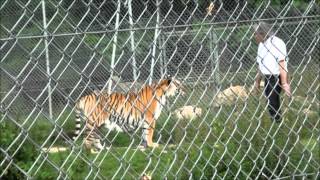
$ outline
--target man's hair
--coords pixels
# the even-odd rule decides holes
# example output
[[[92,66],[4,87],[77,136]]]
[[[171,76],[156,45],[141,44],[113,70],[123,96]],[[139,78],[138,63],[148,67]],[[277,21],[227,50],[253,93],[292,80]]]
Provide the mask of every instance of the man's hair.
[[[273,33],[271,29],[272,29],[272,25],[269,24],[265,22],[260,22],[257,24],[253,25],[253,26],[255,33],[263,34],[264,35],[268,37],[272,35]]]

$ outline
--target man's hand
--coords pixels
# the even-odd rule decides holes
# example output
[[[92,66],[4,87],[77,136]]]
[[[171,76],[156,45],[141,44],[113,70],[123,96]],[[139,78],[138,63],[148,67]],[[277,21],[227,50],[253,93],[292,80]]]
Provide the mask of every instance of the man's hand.
[[[254,87],[254,92],[255,94],[259,94],[260,90],[260,84],[262,77],[261,78],[261,73],[258,69],[258,71],[255,78]]]
[[[251,86],[251,90],[250,90],[252,94],[252,95],[259,96],[261,95],[261,91],[260,93],[261,88],[260,83],[262,81],[259,81],[255,80],[253,85]]]
[[[289,84],[287,83],[285,83],[281,85],[282,89],[286,92],[284,93],[289,97],[291,97],[291,89]]]
[[[284,67],[286,67],[286,63],[285,60],[280,60],[279,63],[280,75],[280,79],[282,84],[281,85],[282,88],[285,92],[288,97],[291,97],[291,92],[290,85],[287,83],[288,81],[287,69]]]
[[[260,91],[260,83],[261,81],[260,80],[256,80],[254,84],[255,91],[258,92]]]

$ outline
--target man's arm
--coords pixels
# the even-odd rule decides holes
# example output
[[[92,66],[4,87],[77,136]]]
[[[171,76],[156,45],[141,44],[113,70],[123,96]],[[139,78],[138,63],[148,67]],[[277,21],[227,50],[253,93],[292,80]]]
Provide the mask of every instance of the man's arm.
[[[291,96],[291,92],[289,83],[288,82],[288,78],[287,71],[285,67],[286,67],[285,64],[286,63],[285,60],[280,60],[279,62],[280,76],[281,82],[281,86],[284,90],[287,96]]]
[[[258,68],[255,80],[255,85],[254,85],[256,90],[259,90],[260,88],[260,84],[262,77],[261,72]]]

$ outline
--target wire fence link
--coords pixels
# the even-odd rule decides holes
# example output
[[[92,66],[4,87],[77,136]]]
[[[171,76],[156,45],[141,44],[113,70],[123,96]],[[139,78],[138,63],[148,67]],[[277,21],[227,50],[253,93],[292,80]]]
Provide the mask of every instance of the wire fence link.
[[[295,178],[318,179],[320,166],[320,116],[319,112],[320,98],[319,68],[320,56],[320,6],[318,1],[243,1],[220,0],[215,1],[173,0],[49,0],[3,0],[0,5],[0,66],[0,124],[1,128],[0,149],[0,179],[165,179],[290,179]],[[160,147],[139,149],[142,132],[122,133],[100,128],[97,132],[109,148],[93,153],[83,147],[82,137],[76,142],[72,141],[72,135],[75,129],[75,105],[81,97],[93,93],[131,93],[153,83],[157,83],[168,77],[178,79],[184,87],[185,93],[168,99],[156,123],[154,140]],[[263,92],[254,92],[253,86],[257,70],[257,55],[258,45],[255,40],[253,26],[262,21],[272,24],[272,31],[285,42],[287,49],[288,71],[293,97],[281,96],[282,121],[278,124],[270,119],[268,108]]]

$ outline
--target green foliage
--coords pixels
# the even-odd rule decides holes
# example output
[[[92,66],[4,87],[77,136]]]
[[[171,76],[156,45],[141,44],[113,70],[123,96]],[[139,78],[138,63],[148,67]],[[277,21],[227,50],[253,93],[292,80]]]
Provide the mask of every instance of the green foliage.
[[[19,116],[13,117],[2,116],[0,126],[1,132],[0,147],[8,154],[0,153],[1,159],[5,159],[4,164],[5,169],[9,164],[9,157],[12,157],[14,165],[10,163],[4,178],[11,179],[25,179],[27,175],[36,179],[54,179],[67,177],[71,179],[88,176],[92,178],[96,175],[110,179],[114,176],[115,178],[136,179],[145,170],[150,173],[154,179],[174,178],[185,179],[191,176],[195,179],[205,179],[214,176],[229,179],[244,179],[248,176],[253,178],[260,177],[262,172],[267,176],[278,175],[282,177],[305,173],[317,173],[320,159],[318,155],[320,146],[316,136],[319,132],[319,123],[318,102],[314,95],[318,93],[317,84],[314,79],[314,72],[311,68],[298,76],[294,72],[291,80],[294,91],[294,98],[290,100],[283,97],[284,101],[283,107],[284,119],[282,124],[273,124],[265,108],[265,100],[252,95],[245,101],[239,100],[233,105],[211,106],[215,101],[215,88],[199,83],[195,85],[186,85],[188,98],[183,97],[178,99],[175,104],[168,104],[168,108],[173,110],[179,108],[182,104],[199,106],[203,111],[202,116],[192,120],[178,120],[168,110],[164,110],[156,124],[155,139],[161,144],[160,148],[143,152],[135,149],[141,142],[141,131],[132,136],[122,133],[109,132],[103,128],[100,133],[105,135],[105,141],[112,148],[97,155],[89,153],[80,145],[81,141],[77,142],[74,150],[70,150],[73,144],[66,139],[74,131],[74,114],[70,109],[66,109],[54,122],[41,115],[26,117]],[[226,74],[227,78],[221,81],[221,87],[225,88],[230,85],[230,81],[240,83],[249,75],[245,73],[238,73],[236,80],[234,74]],[[68,151],[57,153],[47,153],[40,150],[41,144],[45,147],[52,146],[60,146],[67,147]],[[315,113],[300,113],[306,109]],[[173,102],[173,98],[168,101]]]
[[[16,125],[6,118],[5,120],[0,123],[1,134],[0,143],[1,147],[6,153],[1,152],[0,159],[5,159],[4,164],[1,168],[6,167],[11,163],[10,167],[5,174],[5,179],[25,179],[25,173],[31,166],[34,161],[39,153],[35,147],[31,142],[25,135],[26,131],[22,128]],[[17,165],[21,170],[19,170],[16,166],[12,165],[12,163]],[[14,153],[13,161],[10,160]],[[22,170],[25,171],[24,173],[20,171]]]
[[[315,97],[319,103],[319,81],[315,81],[315,74],[319,71],[300,66],[293,75],[292,82],[295,97],[300,95],[303,99],[286,100],[283,107],[288,107],[282,124],[273,124],[265,110],[265,104],[252,95],[247,101],[239,101],[234,105],[215,107],[211,105],[214,100],[214,90],[204,85],[190,86],[189,99],[180,99],[172,109],[176,109],[181,104],[195,104],[203,109],[204,115],[192,120],[179,120],[174,117],[171,112],[164,111],[157,123],[155,139],[160,141],[161,146],[155,150],[148,149],[144,152],[134,149],[140,143],[141,132],[131,136],[101,130],[101,134],[109,134],[104,137],[107,144],[112,145],[109,151],[105,150],[98,154],[92,154],[83,149],[79,142],[75,143],[68,142],[69,134],[72,134],[74,127],[74,114],[68,109],[54,122],[42,115],[28,118],[21,115],[14,117],[0,117],[0,145],[1,173],[6,169],[3,179],[25,179],[29,176],[35,179],[62,179],[66,177],[72,179],[102,177],[106,179],[116,178],[135,179],[145,170],[152,174],[153,179],[187,179],[191,176],[195,179],[208,179],[214,176],[229,179],[261,178],[261,172],[270,177],[274,174],[281,176],[288,176],[305,173],[318,173],[320,159],[318,151],[320,147],[317,135],[319,134],[319,107],[311,98]],[[18,72],[25,67],[27,62],[22,60],[32,56],[37,57],[43,48],[43,44],[37,45],[38,40],[21,39],[4,61],[4,69],[14,69]],[[101,34],[85,34],[83,40],[91,53],[96,53],[103,56],[110,65],[112,55],[113,33]],[[248,27],[242,26],[233,31],[231,27],[223,30],[214,29],[219,40],[227,40],[229,49],[238,49],[239,45],[246,48],[250,40]],[[149,52],[153,41],[154,31],[144,30],[135,31],[136,52],[137,60],[143,60]],[[230,83],[239,84],[246,82],[250,84],[255,73],[250,71],[243,73],[226,73],[226,78],[221,80],[221,87],[228,87]],[[129,32],[118,32],[116,59],[118,59],[122,52],[130,53]],[[200,21],[192,30],[203,30],[194,37],[194,42],[201,42],[207,34],[210,27],[201,25]],[[68,146],[68,151],[56,153],[47,153],[41,150],[41,146],[47,146]],[[19,35],[42,34],[37,26],[29,24]],[[15,24],[20,16],[13,16],[4,18],[2,24],[9,29]],[[304,10],[308,4],[308,0],[294,0],[293,4],[296,8]],[[71,41],[71,37],[55,37],[63,48]],[[74,53],[79,41],[75,41],[64,51],[67,57],[69,52]],[[75,29],[66,23],[62,23],[56,33]],[[270,2],[272,6],[282,7],[287,1],[278,0]],[[16,1],[7,1],[9,10],[16,8]],[[265,1],[259,0],[253,0],[248,2],[257,7]],[[9,82],[5,81],[0,83],[3,89],[11,89]],[[48,29],[52,33],[59,22],[52,22]],[[252,44],[253,48],[249,48],[246,54],[255,54],[256,44]],[[19,109],[26,104],[18,101],[12,106]],[[65,70],[64,76],[72,77],[76,72]],[[305,109],[317,112],[316,114],[297,113]],[[77,22],[82,18],[73,11],[73,19]],[[49,4],[48,9],[49,14],[56,11],[55,7]],[[40,1],[31,1],[30,6],[35,6]],[[200,4],[204,7],[209,3],[201,0]],[[9,35],[2,32],[0,37],[4,38]],[[75,39],[82,40],[82,36],[75,36]],[[21,13],[24,9],[20,8],[15,11]],[[71,150],[71,145],[75,145],[75,150]],[[209,42],[202,45],[208,48]],[[79,11],[86,9],[85,5]],[[49,56],[55,56],[61,52],[54,54]],[[28,53],[34,50],[34,54]],[[60,61],[59,57],[54,61]],[[81,51],[81,47],[76,50]],[[38,20],[42,24],[41,19]]]
[[[240,179],[260,177],[262,172],[266,175],[272,177],[272,175],[287,176],[304,173],[316,173],[320,158],[316,155],[319,144],[314,134],[319,133],[319,114],[311,116],[305,115],[294,116],[295,112],[287,112],[282,124],[272,123],[264,109],[264,104],[259,104],[257,99],[251,96],[246,102],[239,101],[236,105],[228,106],[222,105],[223,112],[216,116],[219,108],[210,107],[210,102],[198,104],[206,113],[194,120],[178,120],[167,112],[162,113],[157,124],[155,139],[159,139],[161,146],[155,150],[148,149],[143,152],[134,148],[140,143],[140,134],[129,136],[125,134],[110,133],[106,138],[112,145],[111,149],[103,151],[99,154],[90,154],[83,148],[56,153],[48,153],[40,152],[39,148],[34,143],[42,145],[54,128],[48,120],[43,117],[35,118],[37,120],[32,125],[27,122],[23,127],[18,127],[8,120],[1,124],[1,148],[6,149],[12,142],[23,143],[22,147],[14,157],[14,162],[31,176],[37,179],[53,179],[67,177],[71,179],[76,179],[80,177],[87,177],[92,178],[96,176],[108,178],[114,178],[137,179],[145,169],[150,173],[154,179],[174,178],[185,179],[191,176],[195,179],[205,179],[214,176],[229,179]],[[70,116],[68,111],[55,122],[67,132],[73,130],[73,124],[74,115]],[[5,177],[21,179],[26,177],[11,165]],[[64,143],[62,138],[53,137],[46,143],[46,147],[53,143],[53,146],[62,145],[71,148],[70,144]],[[23,128],[27,128],[32,127],[28,133],[28,139],[23,142],[21,138],[14,140],[21,132]],[[303,102],[297,100],[294,104],[298,104]],[[7,151],[10,156],[12,151]],[[107,133],[104,129],[102,132]],[[35,166],[31,168],[35,162]]]

